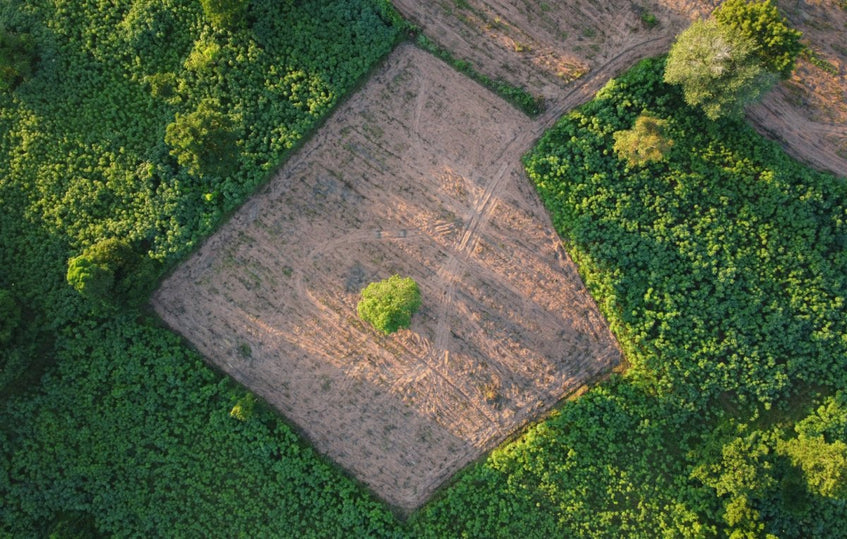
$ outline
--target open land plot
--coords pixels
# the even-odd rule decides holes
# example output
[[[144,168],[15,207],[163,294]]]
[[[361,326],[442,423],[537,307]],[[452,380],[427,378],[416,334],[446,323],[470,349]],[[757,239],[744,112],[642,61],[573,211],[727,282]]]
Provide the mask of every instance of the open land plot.
[[[667,52],[675,36],[696,18],[706,16],[720,3],[715,0],[587,0],[538,2],[506,0],[393,0],[399,11],[420,27],[424,34],[460,59],[469,61],[485,75],[525,88],[534,95],[544,97],[548,105],[558,115],[591,98],[593,94],[582,94],[575,100],[571,91],[581,78],[592,74],[604,82],[639,59]],[[749,118],[760,133],[780,141],[791,155],[820,169],[847,175],[847,11],[837,0],[778,0],[777,4],[792,25],[804,33],[804,40],[816,59],[801,58],[792,79],[783,82],[759,104],[750,108]],[[626,62],[615,61],[625,56]]]
[[[360,92],[339,108],[317,135],[300,149],[261,193],[251,199],[154,293],[153,305],[166,323],[189,339],[207,358],[295,421],[317,447],[394,505],[407,510],[417,507],[452,474],[582,384],[620,362],[620,352],[555,232],[521,165],[520,158],[544,129],[480,86],[421,50],[405,44],[397,49]],[[367,283],[396,273],[416,279],[424,302],[409,328],[385,337],[361,322],[355,313],[360,290]]]

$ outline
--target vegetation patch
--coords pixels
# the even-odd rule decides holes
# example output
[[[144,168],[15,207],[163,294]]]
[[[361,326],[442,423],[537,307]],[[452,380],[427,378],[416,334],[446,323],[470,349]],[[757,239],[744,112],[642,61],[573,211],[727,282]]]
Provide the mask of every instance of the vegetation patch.
[[[403,278],[398,275],[393,275],[387,279],[369,284],[361,293],[362,298],[357,305],[357,312],[361,318],[383,333],[390,334],[402,328],[408,328],[411,322],[411,317],[421,305],[421,296],[417,283],[410,277]]]

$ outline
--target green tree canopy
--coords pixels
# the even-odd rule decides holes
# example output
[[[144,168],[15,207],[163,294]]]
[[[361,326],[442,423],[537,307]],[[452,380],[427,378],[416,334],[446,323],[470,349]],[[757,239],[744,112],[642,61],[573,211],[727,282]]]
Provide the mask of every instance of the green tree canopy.
[[[785,19],[771,0],[749,2],[745,0],[726,0],[713,14],[720,25],[736,29],[755,44],[754,51],[766,71],[778,74],[783,79],[789,78],[797,57],[804,48],[800,41],[802,33],[790,27]]]
[[[67,282],[82,295],[101,305],[110,305],[125,301],[136,302],[143,299],[145,283],[149,282],[154,270],[151,261],[138,255],[127,242],[114,238],[110,238],[93,244],[76,257],[69,259],[68,263]]]
[[[633,129],[616,131],[613,136],[615,141],[614,149],[618,156],[626,160],[632,165],[643,165],[649,162],[662,160],[670,150],[674,141],[665,136],[664,131],[665,120],[659,119],[645,112],[636,118]]]
[[[740,31],[732,27],[723,26],[713,19],[695,22],[678,36],[669,52],[664,77],[665,82],[681,85],[687,103],[701,107],[709,118],[713,120],[723,116],[737,116],[742,114],[745,106],[759,98],[775,81],[775,77],[765,70],[755,54],[755,44]]]
[[[21,312],[20,307],[11,292],[5,289],[0,288],[0,344],[4,344],[10,341],[13,333],[20,323]]]
[[[217,29],[235,29],[243,24],[249,3],[249,0],[200,0],[206,19]]]
[[[31,75],[33,64],[35,60],[34,42],[30,35],[12,32],[0,27],[0,90],[7,90],[12,89],[23,80]]]
[[[187,114],[176,114],[175,121],[166,127],[165,142],[172,148],[170,153],[176,157],[179,164],[188,168],[192,174],[226,176],[234,170],[238,154],[237,146],[236,119],[219,111],[220,105],[217,100],[207,99],[201,102],[194,111]]]
[[[409,326],[411,322],[411,317],[421,304],[421,296],[417,283],[410,277],[402,278],[398,275],[393,275],[387,279],[369,284],[362,292],[362,298],[357,307],[358,314],[364,320],[383,333],[388,334]]]

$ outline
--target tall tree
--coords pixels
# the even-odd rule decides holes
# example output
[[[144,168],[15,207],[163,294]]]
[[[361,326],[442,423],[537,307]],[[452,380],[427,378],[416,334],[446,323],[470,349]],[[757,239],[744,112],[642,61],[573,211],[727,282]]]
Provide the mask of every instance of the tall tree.
[[[220,106],[217,101],[208,99],[201,102],[195,110],[187,114],[177,114],[174,122],[168,125],[166,129],[165,142],[172,148],[170,153],[176,157],[179,164],[187,167],[192,174],[204,175],[208,174],[224,176],[232,172],[235,167],[238,153],[236,145],[237,136],[236,129],[236,121],[230,116],[219,111]]]
[[[765,70],[755,54],[755,44],[740,31],[732,27],[720,25],[715,19],[695,22],[678,36],[669,53],[664,76],[665,82],[682,85],[685,101],[692,105],[701,107],[709,118],[713,120],[723,116],[737,116],[742,114],[745,106],[759,98],[775,81],[776,77]]]
[[[759,59],[766,70],[777,74],[783,79],[789,78],[794,68],[796,58],[803,49],[800,39],[803,33],[790,27],[772,0],[766,0],[749,2],[745,0],[726,0],[713,14],[720,25],[736,29],[755,44],[754,53]]]

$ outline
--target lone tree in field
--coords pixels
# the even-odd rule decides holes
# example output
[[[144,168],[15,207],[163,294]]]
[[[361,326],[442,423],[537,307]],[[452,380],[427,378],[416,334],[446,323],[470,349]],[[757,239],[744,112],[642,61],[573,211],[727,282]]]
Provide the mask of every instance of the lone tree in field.
[[[359,316],[378,330],[386,334],[392,333],[401,328],[407,328],[411,322],[411,315],[421,306],[421,296],[417,283],[410,277],[402,278],[398,275],[393,275],[387,279],[369,284],[362,292],[362,298],[357,306]]]
[[[713,120],[723,116],[738,116],[742,114],[745,106],[757,100],[775,81],[776,77],[765,70],[755,53],[755,44],[739,30],[721,25],[713,19],[695,22],[678,36],[671,48],[667,60],[664,78],[665,82],[681,85],[686,102],[694,106],[700,106],[709,118]]]
[[[803,49],[800,39],[803,33],[790,27],[771,0],[749,2],[745,0],[726,0],[714,13],[714,17],[721,26],[735,28],[755,44],[754,52],[765,70],[777,74],[783,79],[789,78],[794,68],[796,59]]]
[[[663,160],[673,145],[673,141],[665,136],[664,131],[665,120],[659,119],[645,112],[636,118],[633,129],[617,131],[613,135],[615,141],[614,148],[619,157],[626,160],[633,165],[643,165],[650,162]]]
[[[237,125],[234,118],[219,111],[220,105],[214,100],[207,99],[201,102],[195,111],[187,114],[176,114],[175,121],[166,127],[165,141],[171,148],[170,153],[176,157],[179,164],[186,167],[191,174],[226,176],[234,170],[238,154],[236,143],[237,139]]]

